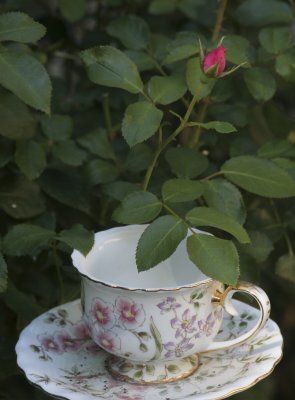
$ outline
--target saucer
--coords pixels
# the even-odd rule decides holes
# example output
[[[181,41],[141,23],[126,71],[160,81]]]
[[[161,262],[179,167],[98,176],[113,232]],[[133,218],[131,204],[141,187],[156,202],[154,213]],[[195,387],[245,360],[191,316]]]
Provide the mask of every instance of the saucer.
[[[222,399],[249,388],[270,374],[282,357],[282,348],[283,340],[279,329],[275,322],[269,320],[266,325],[255,338],[245,344],[223,350],[200,354],[200,366],[196,372],[189,377],[177,382],[153,385],[138,385],[116,380],[109,375],[105,368],[105,360],[108,355],[91,340],[87,329],[82,320],[82,315],[80,299],[53,309],[38,317],[27,327],[23,330],[16,346],[17,360],[19,366],[24,372],[29,381],[54,396],[62,399],[77,400],[107,399],[114,400],[212,400]],[[239,317],[234,317],[226,313],[216,340],[223,340],[232,339],[246,332],[254,326],[259,314],[258,310],[244,303],[233,300],[233,304],[239,312]]]

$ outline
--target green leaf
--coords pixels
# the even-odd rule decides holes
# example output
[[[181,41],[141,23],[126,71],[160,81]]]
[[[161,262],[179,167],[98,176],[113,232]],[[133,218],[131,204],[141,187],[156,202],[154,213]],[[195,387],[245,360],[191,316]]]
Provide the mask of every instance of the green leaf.
[[[211,78],[207,78],[203,73],[201,67],[201,63],[200,58],[196,57],[192,58],[187,62],[186,79],[188,87],[192,95],[197,95],[197,99],[200,100],[210,94],[217,79]]]
[[[181,178],[195,178],[200,175],[208,168],[209,164],[208,160],[201,153],[196,150],[188,148],[182,147],[168,149],[165,154],[165,158],[169,165],[173,173],[177,176]]]
[[[252,156],[239,156],[231,159],[225,162],[221,168],[221,170],[225,175],[225,177],[235,184],[248,191],[255,194],[266,197],[282,198],[294,196],[295,194],[295,183],[289,175],[282,169],[272,162],[267,160]]]
[[[211,129],[215,130],[219,133],[221,133],[225,134],[235,132],[237,131],[235,127],[231,124],[227,122],[216,121],[212,121],[207,123],[193,122],[189,122],[188,125],[191,126],[200,126],[205,129]]]
[[[187,90],[186,84],[184,78],[180,75],[173,75],[169,76],[153,76],[150,80],[147,87],[148,92],[150,96],[155,102],[160,104],[165,105],[172,103],[178,100],[183,97]]]
[[[231,183],[224,179],[212,179],[203,183],[204,187],[204,196],[207,203],[209,207],[212,207],[228,215],[241,224],[245,223],[246,215],[246,209],[240,191]]]
[[[14,152],[14,147],[13,142],[0,138],[0,169],[12,160]]]
[[[75,169],[74,171],[59,169],[51,169],[47,168],[39,179],[39,183],[43,191],[49,196],[61,203],[78,210],[85,212],[86,214],[90,214],[89,189]]]
[[[225,39],[224,39],[223,43],[226,49],[226,61],[239,65],[245,62],[250,63],[254,61],[254,49],[248,39],[241,36],[235,35],[226,35]]]
[[[36,109],[43,111],[48,114],[50,113],[51,92],[52,88],[50,79],[43,65],[34,57],[30,55],[20,53],[0,46],[0,84],[11,91],[27,104]]]
[[[158,198],[153,194],[149,192],[137,191],[126,196],[123,200],[119,207],[113,212],[112,218],[116,221],[120,223],[127,224],[139,224],[148,222],[156,218],[161,211],[162,207],[162,204]]]
[[[126,110],[122,124],[122,133],[125,139],[130,147],[142,142],[149,138],[156,132],[160,125],[163,116],[163,112],[155,107],[152,103],[145,101],[134,103],[129,105]]]
[[[36,225],[26,224],[20,224],[18,225],[14,225],[10,231],[6,235],[3,240],[3,252],[10,256],[14,256],[31,255],[36,252],[41,250],[49,246],[50,242],[55,236],[55,232],[49,230]]]
[[[186,218],[193,226],[197,227],[204,226],[208,226],[217,228],[227,232],[234,236],[239,242],[244,243],[249,243],[250,239],[245,229],[238,223],[232,218],[226,214],[216,209],[208,207],[196,207],[191,210],[187,213]]]
[[[45,211],[45,206],[40,194],[38,185],[28,180],[21,176],[15,176],[11,175],[8,177],[0,180],[0,206],[10,217],[17,219],[22,219],[35,217]]]
[[[199,50],[197,44],[197,39],[194,44],[183,44],[173,48],[171,48],[168,54],[163,61],[163,65],[168,65],[185,59],[197,54]]]
[[[175,10],[176,6],[177,6],[178,0],[152,0],[149,6],[149,11],[151,14],[160,15],[166,14],[170,13]]]
[[[236,16],[238,21],[241,25],[254,27],[259,26],[278,23],[291,23],[293,19],[292,14],[292,10],[290,6],[284,2],[280,1],[272,0],[246,0],[237,8],[236,12]]]
[[[256,100],[260,102],[265,102],[272,98],[275,93],[276,89],[276,82],[272,74],[267,69],[259,67],[255,67],[244,72],[244,79],[249,91],[254,98]]]
[[[68,244],[71,248],[76,249],[81,252],[85,257],[94,245],[94,231],[89,231],[79,224],[78,224],[69,229],[61,231],[56,238],[58,240]]]
[[[99,46],[82,51],[80,55],[86,66],[89,79],[95,83],[106,86],[124,89],[131,93],[137,93],[141,92],[143,88],[143,84],[136,66],[122,51],[110,46]]]
[[[42,129],[45,136],[49,139],[55,141],[60,141],[65,140],[71,137],[73,130],[73,122],[71,116],[54,114],[51,116],[42,116],[40,119]]]
[[[154,357],[150,360],[156,360],[160,359],[163,348],[162,340],[161,335],[155,324],[153,320],[153,318],[151,315],[150,320],[150,331],[155,343],[155,349],[156,349]]]
[[[260,263],[265,261],[274,248],[272,243],[268,236],[261,232],[249,230],[248,232],[250,237],[251,243],[242,245],[239,245],[239,251],[252,257],[256,262]]]
[[[275,67],[276,72],[288,82],[290,82],[295,83],[295,52],[294,50],[292,51],[287,52],[289,53],[282,54],[277,57],[276,56]]]
[[[154,154],[152,148],[145,143],[139,143],[130,149],[130,150],[125,161],[124,168],[128,169],[129,171],[136,172],[140,172],[147,169],[150,164],[152,161]]]
[[[261,157],[267,158],[282,157],[295,157],[295,149],[294,144],[293,144],[286,140],[273,140],[266,142],[258,149],[257,154]]]
[[[87,182],[91,185],[97,185],[97,184],[110,182],[114,180],[118,177],[119,172],[117,166],[112,163],[108,161],[98,159],[94,159],[85,165],[83,172]]]
[[[155,62],[151,56],[143,51],[127,50],[125,50],[125,54],[135,63],[139,71],[146,71],[153,70],[155,66]]]
[[[32,180],[38,178],[44,170],[46,166],[46,155],[42,145],[32,140],[26,141],[21,141],[17,143],[15,157],[15,161],[20,169],[28,178]]]
[[[110,197],[117,200],[121,201],[128,195],[133,192],[138,191],[139,187],[136,184],[128,182],[122,181],[115,181],[117,182],[113,182],[106,184],[105,183],[102,187],[103,192]]]
[[[7,265],[4,258],[3,257],[3,256],[0,252],[0,293],[6,292],[5,291],[7,286]]]
[[[125,15],[114,19],[109,23],[106,29],[107,33],[112,36],[116,38],[126,47],[133,50],[138,50],[145,49],[149,43],[150,37],[150,31],[148,26],[144,19],[140,18],[135,15]]]
[[[136,259],[137,267],[139,272],[147,270],[157,265],[161,262],[165,260],[174,253],[179,244],[185,237],[187,233],[187,228],[180,218],[169,215],[160,217],[147,227],[139,240],[136,252]]]
[[[239,275],[239,257],[236,248],[232,242],[232,241],[220,239],[210,235],[200,234],[192,234],[187,240],[187,249],[189,257],[194,264],[206,275],[210,277],[226,284],[232,285],[236,285]]]
[[[98,128],[78,138],[77,142],[81,146],[86,149],[91,153],[105,159],[110,159],[114,160],[116,158],[111,144],[108,139],[106,131],[102,128]]]
[[[6,94],[0,96],[0,134],[12,140],[15,140],[31,138],[35,133],[36,123],[25,104],[12,94]],[[17,118],[15,117],[17,114]]]
[[[20,12],[11,12],[0,15],[0,41],[15,41],[23,43],[34,43],[44,36],[46,32],[46,28],[41,24],[37,22],[32,18],[24,13]]]
[[[86,0],[74,0],[76,1],[70,0],[58,0],[58,4],[61,12],[63,16],[67,19],[72,22],[74,22],[80,19],[85,15],[86,11]]]
[[[215,118],[222,121],[226,121],[230,122],[235,125],[240,127],[244,127],[248,124],[249,120],[249,107],[244,103],[238,102],[234,102],[236,103],[226,104],[222,103],[218,104],[214,104],[210,105],[210,114]]]
[[[268,52],[272,54],[277,54],[286,50],[290,46],[291,32],[291,28],[279,27],[274,28],[266,28],[262,29],[259,33],[259,41],[262,47]]]
[[[286,254],[277,259],[276,268],[275,270],[276,274],[285,279],[294,283],[295,283],[295,256]]]
[[[77,146],[75,142],[71,140],[64,140],[66,141],[62,141],[55,143],[52,149],[52,154],[58,159],[64,163],[68,165],[75,166],[81,166],[87,157],[87,153],[83,150]]]
[[[162,188],[162,197],[165,202],[183,202],[190,201],[194,200],[198,198],[203,194],[204,190],[202,183],[186,179],[170,179],[165,182]]]

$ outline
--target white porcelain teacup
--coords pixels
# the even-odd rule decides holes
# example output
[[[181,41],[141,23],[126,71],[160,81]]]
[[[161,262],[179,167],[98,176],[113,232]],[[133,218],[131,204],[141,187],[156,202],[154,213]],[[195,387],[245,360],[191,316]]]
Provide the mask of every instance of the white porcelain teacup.
[[[188,258],[185,241],[181,242],[174,254],[168,259],[149,271],[138,273],[135,258],[137,242],[147,225],[130,225],[100,232],[95,235],[95,243],[89,254],[85,257],[75,249],[72,255],[73,264],[82,276],[82,298],[83,316],[89,327],[93,340],[100,346],[112,355],[107,359],[107,368],[111,374],[124,380],[140,383],[148,383],[169,382],[188,376],[198,368],[198,353],[221,349],[240,344],[257,334],[267,321],[270,311],[269,299],[262,289],[250,283],[242,282],[236,287],[225,288],[223,284],[205,276]],[[231,313],[236,313],[231,304],[231,297],[236,291],[249,293],[258,302],[261,312],[260,317],[254,328],[240,337],[221,342],[213,342],[222,322],[224,308]],[[206,232],[198,231],[201,235]]]

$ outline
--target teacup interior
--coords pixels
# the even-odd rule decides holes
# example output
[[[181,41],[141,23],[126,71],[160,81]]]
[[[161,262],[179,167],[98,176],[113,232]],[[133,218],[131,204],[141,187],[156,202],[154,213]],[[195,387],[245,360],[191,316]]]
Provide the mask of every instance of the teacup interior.
[[[74,264],[81,273],[87,276],[91,279],[109,284],[128,288],[147,289],[163,288],[167,289],[190,284],[208,279],[189,259],[187,253],[185,240],[181,242],[176,251],[170,258],[162,262],[150,270],[138,273],[135,256],[137,244],[140,237],[147,225],[131,225],[131,226],[116,228],[97,233],[95,237],[95,244],[87,257],[79,257],[74,251],[73,258]]]

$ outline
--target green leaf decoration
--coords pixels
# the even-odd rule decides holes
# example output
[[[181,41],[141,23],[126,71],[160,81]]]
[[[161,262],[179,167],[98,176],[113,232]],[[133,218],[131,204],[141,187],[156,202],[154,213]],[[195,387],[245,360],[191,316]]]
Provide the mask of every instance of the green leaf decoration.
[[[246,221],[246,210],[241,193],[233,184],[224,179],[213,179],[208,181],[203,182],[204,188],[204,197],[209,207],[214,208],[226,214],[231,217],[239,223],[242,224]]]
[[[143,88],[143,84],[136,66],[122,51],[110,46],[98,46],[93,48],[82,51],[80,55],[86,66],[89,79],[95,83],[106,86],[120,88],[126,90],[131,93],[137,93],[141,92]]]
[[[87,152],[77,146],[75,142],[71,140],[64,140],[66,141],[62,141],[58,142],[53,146],[52,151],[53,156],[61,161],[66,164],[72,166],[81,166],[87,157]]]
[[[164,201],[173,203],[191,201],[196,199],[200,197],[204,192],[204,188],[201,182],[184,179],[170,179],[172,180],[167,180],[164,184],[162,188],[162,196]]]
[[[227,61],[238,65],[246,62],[249,64],[254,61],[255,49],[251,45],[248,39],[241,36],[235,35],[226,35],[225,39],[224,39],[223,43],[226,49],[226,59]]]
[[[76,1],[68,0],[58,0],[58,4],[61,12],[63,16],[67,19],[72,22],[74,22],[80,19],[85,15],[86,9],[86,0],[74,0]]]
[[[115,156],[112,146],[108,139],[106,131],[102,128],[98,128],[82,136],[77,139],[78,144],[87,150],[91,153],[105,159],[109,159],[114,160]]]
[[[139,186],[133,183],[128,182],[124,181],[115,181],[117,182],[113,182],[102,185],[102,189],[105,194],[110,197],[117,200],[122,201],[125,197],[131,193],[139,190]]]
[[[290,197],[295,195],[295,183],[291,176],[273,162],[253,156],[239,156],[231,159],[225,162],[220,170],[224,173],[225,177],[235,184],[248,191],[255,194],[266,197],[281,198]]]
[[[111,162],[99,159],[94,159],[85,165],[83,172],[87,182],[91,185],[96,185],[101,183],[105,183],[113,181],[118,177],[119,172],[117,166],[112,163]]]
[[[251,243],[242,245],[238,245],[239,250],[240,252],[249,256],[257,262],[260,263],[265,261],[273,250],[274,248],[272,243],[268,236],[262,232],[258,231],[249,230],[248,232],[250,237]]]
[[[151,317],[150,320],[150,331],[155,343],[155,354],[151,361],[160,359],[163,348],[161,335],[155,324],[153,320],[153,317]]]
[[[136,50],[146,49],[150,39],[150,31],[146,21],[141,18],[134,15],[125,15],[112,20],[108,25],[106,29],[109,35],[119,40],[123,45],[129,49]]]
[[[2,254],[0,252],[0,293],[6,292],[5,291],[7,287],[7,269],[7,265],[4,258]]]
[[[260,102],[264,102],[271,99],[275,93],[276,89],[276,82],[272,74],[267,69],[259,67],[255,67],[244,72],[244,79],[249,91],[254,98],[256,100]]]
[[[46,155],[44,150],[42,146],[38,142],[31,140],[26,141],[21,141],[17,143],[15,157],[15,161],[20,169],[28,178],[32,180],[38,178],[46,167]]]
[[[186,79],[188,87],[192,95],[197,95],[197,99],[200,100],[210,94],[214,86],[216,79],[212,78],[207,78],[202,71],[201,66],[201,62],[198,57],[194,57],[187,62]]]
[[[155,107],[152,103],[145,101],[134,103],[128,106],[125,113],[122,125],[122,132],[125,139],[130,147],[142,142],[151,137],[158,129],[160,125],[163,116],[163,112]]]
[[[36,122],[25,104],[12,94],[6,94],[0,96],[0,135],[4,136],[12,140],[18,140],[30,138],[35,134]],[[17,115],[17,118],[14,117]]]
[[[155,102],[160,104],[165,105],[172,103],[178,100],[183,97],[187,90],[186,83],[184,79],[181,75],[172,75],[170,76],[153,76],[148,83],[147,90],[150,96]]]
[[[5,48],[1,46],[0,49],[0,84],[12,92],[28,105],[38,110],[40,110],[48,114],[50,113],[51,92],[52,88],[50,79],[44,67],[35,57]]]
[[[82,181],[81,176],[77,173],[76,169],[71,172],[71,170],[55,169],[51,169],[47,168],[39,179],[39,183],[43,191],[49,196],[61,203],[78,210],[85,212],[86,214],[90,214],[89,187]]]
[[[281,1],[271,0],[246,0],[237,8],[236,12],[236,16],[238,21],[241,25],[254,27],[267,25],[277,23],[291,23],[293,19],[292,14],[292,10],[290,6],[286,3]]]
[[[13,256],[31,255],[49,246],[51,241],[55,236],[55,232],[35,225],[27,224],[20,224],[18,225],[14,225],[10,231],[6,235],[3,240],[3,252],[8,255]]]
[[[41,24],[37,22],[32,18],[24,13],[20,12],[11,12],[0,15],[0,41],[14,41],[24,43],[35,43],[44,36],[46,32],[46,28]]]
[[[180,372],[180,368],[175,364],[168,364],[167,369],[170,373],[175,373]]]
[[[77,224],[70,229],[61,231],[56,238],[58,240],[65,243],[71,247],[71,248],[76,249],[81,252],[85,257],[94,245],[94,231],[89,231],[79,224]]]
[[[189,211],[186,216],[186,218],[194,227],[208,226],[217,228],[227,232],[234,236],[239,242],[244,243],[249,243],[250,239],[245,229],[238,223],[232,218],[226,214],[216,209],[208,207],[196,207]]]
[[[234,132],[238,131],[236,129],[231,123],[218,121],[212,121],[207,123],[193,122],[189,122],[188,125],[191,126],[199,126],[205,129],[212,129],[218,132],[218,133],[222,133],[225,134]]]
[[[8,215],[16,219],[22,219],[35,217],[45,211],[45,206],[43,200],[40,195],[39,187],[34,183],[21,176],[15,176],[11,175],[8,177],[0,180],[0,208]]]
[[[259,33],[259,41],[262,47],[268,52],[272,54],[278,54],[286,50],[290,46],[291,36],[291,30],[289,27],[285,28],[284,26],[279,28],[266,28],[262,29]]]
[[[236,285],[239,275],[239,257],[235,246],[232,241],[220,239],[210,235],[200,234],[192,234],[187,240],[187,249],[189,257],[194,264],[206,275],[210,277],[226,284],[232,285]]]
[[[180,178],[195,178],[203,173],[208,167],[209,163],[206,157],[196,150],[188,148],[182,147],[177,148],[171,148],[167,150],[165,154],[165,158],[169,165],[173,173]]]
[[[293,255],[286,254],[282,256],[277,260],[276,267],[275,271],[277,275],[294,283],[295,283],[295,256]]]
[[[116,221],[120,223],[127,224],[139,224],[148,222],[152,220],[158,216],[162,208],[162,204],[158,198],[153,194],[149,192],[138,191],[132,193],[128,195],[124,199],[118,208],[113,212],[112,218]]]
[[[179,244],[185,237],[187,233],[187,228],[181,219],[175,217],[170,215],[160,217],[147,227],[139,240],[136,252],[136,259],[137,267],[139,272],[147,270],[157,265],[168,258],[175,251]]]
[[[50,116],[42,116],[40,119],[42,130],[45,136],[49,139],[55,141],[62,141],[67,139],[71,137],[73,130],[73,122],[71,116],[54,114]]]

